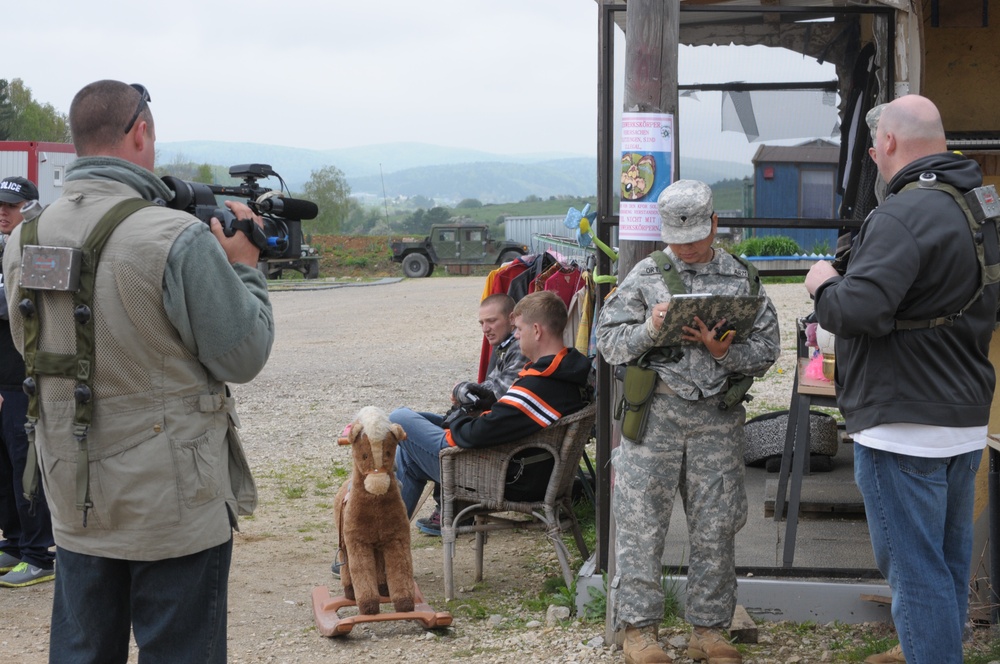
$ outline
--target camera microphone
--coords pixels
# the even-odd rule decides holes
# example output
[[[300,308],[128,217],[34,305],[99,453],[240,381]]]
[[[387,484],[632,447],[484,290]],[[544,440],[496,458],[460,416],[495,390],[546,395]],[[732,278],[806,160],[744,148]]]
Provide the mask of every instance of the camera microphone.
[[[303,220],[314,219],[318,214],[318,206],[314,203],[307,200],[265,195],[258,199],[257,204],[261,212],[268,212],[291,220]]]

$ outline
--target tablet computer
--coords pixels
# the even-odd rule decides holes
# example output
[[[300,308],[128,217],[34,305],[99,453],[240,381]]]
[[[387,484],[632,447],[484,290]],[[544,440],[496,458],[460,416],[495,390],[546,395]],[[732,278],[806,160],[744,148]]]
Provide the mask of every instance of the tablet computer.
[[[741,295],[737,296],[702,294],[679,294],[671,298],[670,305],[656,339],[656,344],[660,346],[668,346],[697,343],[683,339],[683,326],[694,327],[694,317],[698,317],[710,328],[715,326],[720,320],[725,319],[727,326],[733,326],[735,336],[734,343],[745,341],[750,335],[758,311],[764,299],[763,295]]]

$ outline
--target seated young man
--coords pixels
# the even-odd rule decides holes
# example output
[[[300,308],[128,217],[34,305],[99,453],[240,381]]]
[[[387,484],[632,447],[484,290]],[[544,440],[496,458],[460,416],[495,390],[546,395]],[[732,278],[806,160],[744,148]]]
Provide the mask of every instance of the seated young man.
[[[514,332],[512,314],[515,304],[513,298],[502,292],[485,297],[479,305],[478,321],[484,336],[492,349],[487,376],[483,382],[465,381],[457,383],[452,390],[452,408],[445,416],[422,411],[420,415],[439,427],[447,427],[451,420],[460,413],[456,412],[465,402],[466,395],[475,395],[485,407],[475,407],[480,411],[488,410],[491,405],[503,395],[515,380],[528,360],[521,352],[519,343]],[[431,516],[416,520],[416,525],[421,532],[433,536],[440,536],[440,487],[435,483],[434,490],[435,510]]]
[[[439,452],[446,447],[485,448],[521,439],[586,406],[591,397],[589,383],[591,361],[579,352],[563,345],[562,336],[567,320],[567,309],[561,298],[553,292],[536,292],[526,296],[515,305],[512,316],[521,351],[530,362],[521,370],[518,378],[489,411],[477,416],[467,415],[458,417],[445,430],[419,413],[406,408],[397,409],[390,414],[390,420],[401,425],[408,435],[398,446],[396,456],[396,475],[401,484],[403,500],[411,517],[427,481],[440,482]],[[509,491],[521,488],[511,485]]]
[[[515,305],[513,298],[503,293],[488,295],[480,304],[478,321],[485,337],[491,348],[491,354],[488,372],[484,381],[477,386],[490,390],[498,400],[517,378],[521,370],[528,360],[521,351],[519,342],[514,332],[512,316]],[[463,384],[459,383],[456,389]]]

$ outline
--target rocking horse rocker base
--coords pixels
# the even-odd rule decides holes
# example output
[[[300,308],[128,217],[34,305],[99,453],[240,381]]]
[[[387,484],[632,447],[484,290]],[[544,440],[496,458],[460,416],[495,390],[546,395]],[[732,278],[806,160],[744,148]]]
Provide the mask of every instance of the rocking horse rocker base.
[[[449,627],[452,623],[452,615],[448,612],[436,612],[425,601],[415,581],[414,584],[414,610],[406,612],[394,612],[341,617],[338,612],[343,608],[356,606],[355,602],[343,596],[331,597],[327,586],[315,587],[312,594],[314,616],[318,632],[323,636],[329,637],[347,635],[358,623],[400,620],[413,620],[418,622],[426,629]],[[380,597],[380,603],[392,603],[388,597]]]

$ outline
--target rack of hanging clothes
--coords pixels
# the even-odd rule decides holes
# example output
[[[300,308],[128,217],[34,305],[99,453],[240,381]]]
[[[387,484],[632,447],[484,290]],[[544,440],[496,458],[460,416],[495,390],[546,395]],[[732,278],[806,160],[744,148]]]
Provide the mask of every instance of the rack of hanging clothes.
[[[487,277],[481,299],[497,293],[507,293],[517,302],[527,294],[544,290],[552,291],[559,295],[567,305],[569,319],[564,334],[564,344],[575,348],[589,357],[593,357],[596,351],[592,333],[596,291],[589,259],[582,268],[576,260],[569,260],[551,249],[541,253],[524,255],[491,271]],[[491,347],[483,337],[478,380],[482,383],[489,370]]]

